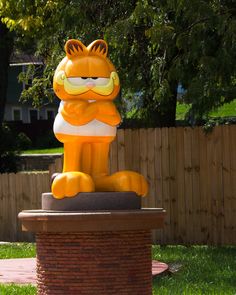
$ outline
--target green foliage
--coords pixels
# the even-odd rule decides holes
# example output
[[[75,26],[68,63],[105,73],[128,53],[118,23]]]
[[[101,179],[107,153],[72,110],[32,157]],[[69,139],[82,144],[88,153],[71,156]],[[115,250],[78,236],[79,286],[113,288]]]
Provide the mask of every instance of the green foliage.
[[[42,135],[37,137],[37,139],[34,145],[37,148],[49,148],[47,147],[55,148],[61,146],[61,143],[56,139],[54,134],[52,130],[49,131]]]
[[[6,25],[1,22],[1,16],[0,19],[0,78],[1,76],[0,83],[0,125],[2,124],[4,116],[5,106],[7,98],[7,94],[8,74],[8,70],[9,62],[13,47],[13,33],[8,31],[10,30],[6,27]]]
[[[52,102],[55,97],[52,90],[52,83],[53,73],[52,69],[50,69],[48,65],[46,66],[40,66],[32,64],[28,66],[26,71],[21,73],[18,77],[19,81],[28,84],[32,81],[32,85],[29,87],[24,89],[21,94],[21,101],[23,102],[32,101],[33,106],[36,107],[41,106],[50,101]],[[33,97],[33,102],[32,100]]]
[[[19,151],[19,148],[15,140],[15,136],[7,126],[3,125],[1,129],[0,130],[0,173],[4,173],[15,172],[17,171],[17,163]]]
[[[48,1],[27,1],[1,0],[0,13],[8,27],[17,31],[28,43],[28,47],[35,47],[36,54],[42,57],[46,66],[42,78],[34,77],[32,88],[22,93],[23,100],[34,96],[36,105],[41,103],[43,98],[52,99],[52,93],[51,89],[53,72],[64,54],[63,49],[65,41],[69,38],[79,38],[86,44],[97,38],[105,38],[110,46],[110,55],[119,72],[123,88],[122,92],[125,97],[138,92],[142,93],[143,103],[132,116],[136,118],[142,117],[149,124],[161,126],[173,126],[175,122],[177,93],[176,89],[179,82],[187,89],[184,99],[191,104],[187,118],[191,119],[192,123],[196,124],[209,114],[212,109],[236,98],[236,10],[234,1],[212,1],[187,0],[149,1],[145,0],[131,1],[77,1],[73,0],[69,2],[64,0]]]
[[[31,143],[30,139],[24,134],[23,133],[17,134],[13,131],[6,125],[2,125],[2,127],[0,127],[0,173],[4,173],[17,172],[17,168],[18,158],[19,155],[21,150],[30,147]]]
[[[148,100],[148,105],[153,109],[158,108],[157,114],[162,117],[167,110],[171,111],[170,104],[175,105],[171,95],[175,95],[174,91],[177,80],[188,90],[185,95],[185,100],[191,103],[191,107],[189,111],[189,117],[196,123],[209,113],[212,109],[236,98],[235,75],[236,53],[235,49],[236,43],[235,35],[236,25],[236,10],[232,1],[189,1],[164,1],[154,2],[138,1],[137,5],[129,20],[130,31],[126,30],[125,39],[142,46],[144,53],[140,54],[136,48],[136,55],[131,63],[136,71],[142,75],[141,79],[145,87],[141,89]],[[135,41],[133,30],[138,28],[141,35],[143,27],[143,43],[139,34]],[[120,38],[119,43],[120,52],[126,43]],[[140,70],[137,71],[137,64],[140,60]],[[113,38],[115,44],[117,37],[114,33]],[[126,78],[128,84],[132,79]],[[122,30],[120,23],[118,28]],[[127,75],[131,74],[128,69]],[[144,68],[141,74],[141,67]]]
[[[18,139],[20,150],[23,150],[28,149],[32,147],[32,143],[31,139],[24,133],[22,132],[18,134]]]

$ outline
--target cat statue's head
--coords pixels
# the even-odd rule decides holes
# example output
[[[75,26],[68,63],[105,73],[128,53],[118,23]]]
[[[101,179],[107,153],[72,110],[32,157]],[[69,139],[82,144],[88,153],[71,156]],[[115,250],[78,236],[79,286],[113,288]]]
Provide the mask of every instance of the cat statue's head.
[[[66,42],[65,47],[66,56],[59,64],[55,72],[53,82],[53,88],[56,95],[62,100],[74,100],[78,99],[89,100],[111,100],[115,99],[119,92],[120,88],[120,84],[118,75],[114,66],[108,58],[107,56],[108,50],[108,44],[103,40],[96,40],[86,47],[80,40],[71,39]]]

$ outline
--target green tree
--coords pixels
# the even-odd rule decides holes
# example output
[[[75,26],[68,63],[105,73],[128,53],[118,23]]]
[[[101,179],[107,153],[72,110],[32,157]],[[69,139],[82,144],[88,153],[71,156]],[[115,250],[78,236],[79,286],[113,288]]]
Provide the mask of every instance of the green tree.
[[[64,0],[48,1],[46,0],[36,1],[19,0],[16,5],[15,0],[1,0],[0,5],[0,15],[9,28],[17,32],[19,41],[20,38],[25,47],[35,48],[35,54],[43,59],[45,66],[43,76],[41,78],[36,75],[32,82],[32,87],[22,93],[22,99],[27,100],[33,97],[35,105],[40,105],[44,99],[52,99],[52,81],[53,73],[58,63],[64,55],[64,44],[70,38],[80,38],[86,45],[98,38],[104,38],[106,27],[111,25],[115,22],[116,18],[121,18],[125,7],[131,11],[134,6],[135,1],[131,1],[127,4],[125,0],[119,2],[113,1],[95,1],[91,0],[85,1],[69,1]],[[31,78],[35,68],[31,66],[26,74],[22,74],[19,78],[26,81]]]
[[[156,124],[162,126],[174,126],[176,105],[176,88],[179,81],[187,90],[185,98],[191,105],[188,116],[195,124],[213,109],[236,98],[236,10],[235,1],[206,1],[190,0],[149,1],[139,0],[136,5],[131,15],[125,19],[118,21],[108,30],[112,36],[112,43],[116,48],[118,55],[123,54],[120,68],[124,69],[125,80],[137,89],[136,82],[144,97],[144,109],[147,116]]]
[[[0,83],[0,126],[1,126],[3,120],[5,107],[7,92],[8,78],[8,69],[10,57],[13,47],[13,38],[12,34],[6,26],[7,25],[3,24],[0,20],[0,78],[1,76]]]
[[[64,54],[63,45],[68,38],[80,38],[84,43],[88,43],[97,38],[105,38],[110,45],[110,55],[119,72],[123,89],[123,94],[132,96],[137,92],[142,93],[143,103],[134,115],[145,119],[147,125],[168,126],[174,126],[177,96],[176,90],[179,82],[188,90],[184,98],[192,104],[188,116],[196,123],[210,112],[209,111],[235,98],[236,86],[235,70],[236,64],[236,10],[234,1],[220,0],[201,1],[197,0],[163,0],[113,1],[109,0],[101,1],[57,0],[53,1],[39,0],[20,0],[16,3],[12,0],[2,0],[0,11],[4,21],[9,27],[17,30],[26,40],[30,35],[36,47],[36,53],[43,57],[46,65],[43,78],[34,79],[32,88],[22,95],[26,98],[34,94],[35,101],[39,103],[43,97],[49,98],[51,93],[51,83],[53,72],[58,62]]]

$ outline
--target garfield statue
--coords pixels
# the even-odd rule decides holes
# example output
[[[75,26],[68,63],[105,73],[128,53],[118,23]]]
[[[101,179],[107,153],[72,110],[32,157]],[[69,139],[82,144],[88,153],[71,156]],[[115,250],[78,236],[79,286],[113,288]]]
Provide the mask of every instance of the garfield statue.
[[[81,192],[110,191],[131,191],[135,192],[140,196],[146,196],[148,189],[147,182],[143,176],[135,172],[129,171],[122,171],[109,175],[108,167],[109,149],[111,142],[115,139],[117,126],[120,122],[121,118],[113,101],[119,93],[120,87],[119,78],[115,68],[107,56],[108,50],[107,43],[103,40],[96,40],[86,47],[81,41],[72,39],[67,41],[65,45],[65,49],[66,55],[56,69],[53,81],[53,89],[61,101],[59,109],[54,124],[54,132],[57,139],[64,144],[64,157],[63,172],[57,175],[54,179],[52,185],[52,193],[55,198],[60,199],[66,197],[72,197]]]

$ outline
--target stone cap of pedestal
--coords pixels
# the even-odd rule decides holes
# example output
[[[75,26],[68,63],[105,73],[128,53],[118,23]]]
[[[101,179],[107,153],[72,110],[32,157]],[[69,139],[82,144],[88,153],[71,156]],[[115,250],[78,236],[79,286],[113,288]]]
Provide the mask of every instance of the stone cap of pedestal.
[[[123,210],[101,211],[78,211],[74,212],[58,211],[32,210],[26,210],[19,213],[18,217],[22,224],[22,231],[39,232],[74,232],[103,231],[148,230],[162,228],[164,225],[164,218],[166,214],[165,210],[161,208],[143,208],[145,209],[133,210]]]

